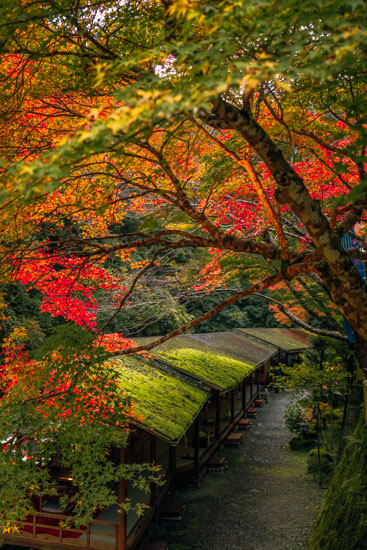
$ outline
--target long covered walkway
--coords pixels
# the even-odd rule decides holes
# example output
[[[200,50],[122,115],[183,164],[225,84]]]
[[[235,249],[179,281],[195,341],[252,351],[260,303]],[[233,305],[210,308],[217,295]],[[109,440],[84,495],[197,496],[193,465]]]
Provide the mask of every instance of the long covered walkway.
[[[184,498],[186,504],[182,520],[174,525],[165,526],[165,537],[172,550],[306,550],[307,543],[323,492],[306,474],[306,454],[294,453],[288,449],[287,443],[292,435],[284,428],[283,411],[290,398],[290,394],[270,392],[269,404],[263,406],[257,418],[253,420],[252,430],[244,433],[245,441],[240,448],[224,448],[223,453],[227,458],[230,466],[224,474],[208,475],[204,478],[202,487],[198,489],[184,489],[180,491]]]

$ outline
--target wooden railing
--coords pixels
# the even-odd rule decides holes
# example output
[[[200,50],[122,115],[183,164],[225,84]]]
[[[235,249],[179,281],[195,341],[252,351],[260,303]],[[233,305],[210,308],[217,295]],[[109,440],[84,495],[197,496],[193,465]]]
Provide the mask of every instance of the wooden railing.
[[[94,549],[101,548],[102,541],[92,540],[95,536],[111,537],[111,542],[106,543],[111,550],[118,550],[118,543],[119,527],[117,522],[97,520],[92,520],[85,529],[80,529],[69,527],[65,527],[64,523],[69,517],[63,514],[38,512],[32,516],[32,521],[22,521],[22,527],[32,527],[32,532],[26,531],[20,532],[11,536],[11,538],[32,539],[30,540],[49,541],[54,540],[61,544],[70,545],[77,547],[88,549]],[[91,530],[94,525],[108,526],[113,528],[113,532],[99,531],[95,529]],[[68,537],[66,533],[79,533],[81,537],[85,533],[86,537],[85,540],[81,540],[77,537]],[[47,519],[58,520],[58,525],[42,523],[42,518]],[[57,531],[58,535],[52,535],[45,533],[45,530],[50,531]]]

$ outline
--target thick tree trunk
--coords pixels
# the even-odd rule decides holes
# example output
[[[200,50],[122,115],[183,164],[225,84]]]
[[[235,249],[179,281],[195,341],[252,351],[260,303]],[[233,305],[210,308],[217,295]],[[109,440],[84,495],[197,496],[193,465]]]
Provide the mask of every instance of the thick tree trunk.
[[[288,206],[302,221],[320,255],[320,259],[325,261],[319,272],[328,288],[334,302],[356,332],[367,341],[367,287],[363,282],[357,270],[341,245],[341,236],[337,230],[332,229],[322,210],[320,201],[312,198],[303,181],[284,157],[281,151],[266,132],[256,121],[249,110],[240,109],[220,99],[213,106],[211,113],[203,117],[207,123],[218,129],[232,129],[238,132],[266,164],[277,184],[278,189],[276,195],[278,201]],[[363,369],[367,378],[367,370]]]
[[[352,385],[346,415],[343,432],[342,438],[339,446],[337,458],[338,462],[341,457],[347,443],[348,439],[352,434],[357,424],[360,417],[360,410],[362,399],[363,401],[362,384],[360,383],[356,383]]]

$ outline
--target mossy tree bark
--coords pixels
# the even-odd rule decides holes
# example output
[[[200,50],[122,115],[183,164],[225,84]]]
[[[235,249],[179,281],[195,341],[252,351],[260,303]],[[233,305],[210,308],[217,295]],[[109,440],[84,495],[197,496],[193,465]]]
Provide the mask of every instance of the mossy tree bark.
[[[366,474],[367,452],[367,432],[362,418],[348,442],[341,459],[338,464],[323,503],[322,509],[311,539],[309,550],[361,550],[367,547],[367,524],[365,519],[367,512],[367,481]]]
[[[357,424],[360,417],[361,409],[361,404],[363,400],[363,396],[361,384],[355,383],[351,386],[351,392],[349,397],[348,402],[343,429],[343,434],[339,446],[337,460],[339,461],[348,442],[348,439],[352,434],[355,429]]]

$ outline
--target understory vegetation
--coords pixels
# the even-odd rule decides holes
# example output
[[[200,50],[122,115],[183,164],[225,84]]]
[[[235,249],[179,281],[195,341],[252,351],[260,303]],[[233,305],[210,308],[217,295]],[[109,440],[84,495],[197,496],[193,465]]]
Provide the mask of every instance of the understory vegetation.
[[[285,410],[284,416],[286,428],[295,435],[288,445],[294,452],[308,452],[308,471],[322,484],[327,484],[330,480],[335,466],[337,462],[339,446],[341,442],[351,389],[351,385],[354,380],[356,367],[356,360],[355,351],[352,346],[340,343],[336,344],[327,339],[316,337],[313,340],[314,348],[307,350],[302,354],[300,363],[292,367],[283,366],[282,373],[275,377],[274,385],[277,389],[282,388],[291,389],[294,393],[293,398]]]

